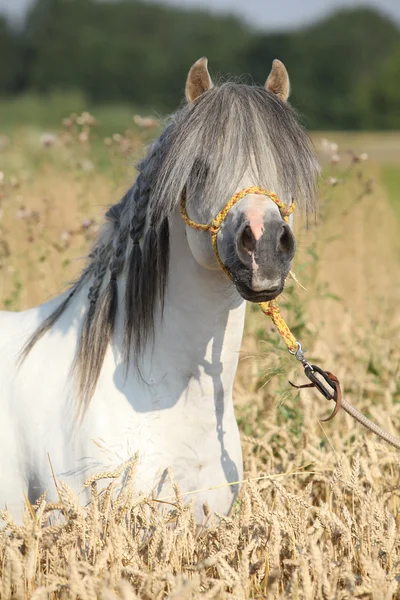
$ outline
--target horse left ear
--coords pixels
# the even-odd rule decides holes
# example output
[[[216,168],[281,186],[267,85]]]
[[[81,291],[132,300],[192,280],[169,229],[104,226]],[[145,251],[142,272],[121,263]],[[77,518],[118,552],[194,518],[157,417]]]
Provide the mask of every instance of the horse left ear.
[[[192,103],[202,94],[213,87],[213,83],[209,74],[207,66],[208,64],[208,59],[204,57],[196,61],[192,66],[187,76],[185,93],[188,103]]]
[[[265,88],[269,91],[275,94],[282,101],[286,102],[289,96],[290,92],[290,82],[287,70],[283,63],[279,60],[275,59],[272,65],[272,69],[267,79],[265,84]]]

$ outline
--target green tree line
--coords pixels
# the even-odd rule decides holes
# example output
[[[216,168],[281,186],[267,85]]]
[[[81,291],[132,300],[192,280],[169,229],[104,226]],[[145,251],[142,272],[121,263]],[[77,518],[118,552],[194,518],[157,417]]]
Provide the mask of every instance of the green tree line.
[[[124,102],[147,110],[151,107],[162,112],[174,110],[182,99],[185,78],[189,67],[199,56],[208,55],[212,77],[217,80],[222,76],[241,76],[244,81],[265,82],[273,58],[280,58],[287,66],[292,84],[292,102],[302,115],[308,128],[319,129],[400,129],[400,28],[388,18],[370,8],[341,10],[310,26],[282,33],[259,32],[232,16],[218,16],[202,10],[189,10],[138,0],[37,0],[29,12],[21,28],[12,27],[4,18],[0,18],[0,96],[13,96],[33,91],[45,94],[57,90],[81,90],[92,104]]]

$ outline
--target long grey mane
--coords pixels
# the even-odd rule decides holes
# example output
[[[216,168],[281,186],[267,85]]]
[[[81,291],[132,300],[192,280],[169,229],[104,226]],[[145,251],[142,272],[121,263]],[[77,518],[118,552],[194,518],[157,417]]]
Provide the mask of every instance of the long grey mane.
[[[268,175],[271,171],[271,154],[276,166],[280,197],[288,199],[294,198],[307,215],[315,211],[317,165],[309,138],[297,119],[294,109],[263,88],[230,82],[205,92],[197,101],[184,107],[171,117],[164,132],[151,146],[147,155],[138,165],[139,174],[135,183],[118,204],[111,207],[106,214],[106,224],[89,256],[88,265],[70,289],[69,294],[56,310],[44,321],[26,344],[21,355],[23,360],[35,344],[56,322],[70,304],[73,297],[90,281],[87,306],[74,364],[79,393],[79,405],[84,411],[94,393],[107,348],[113,334],[118,306],[123,306],[125,323],[124,358],[128,362],[132,354],[136,364],[153,332],[155,315],[162,313],[168,277],[169,257],[169,218],[177,206],[184,188],[189,199],[192,194],[200,198],[204,209],[214,215],[235,191],[245,172],[253,171],[253,184],[269,188]],[[120,281],[123,274],[126,278],[124,303],[119,302]]]

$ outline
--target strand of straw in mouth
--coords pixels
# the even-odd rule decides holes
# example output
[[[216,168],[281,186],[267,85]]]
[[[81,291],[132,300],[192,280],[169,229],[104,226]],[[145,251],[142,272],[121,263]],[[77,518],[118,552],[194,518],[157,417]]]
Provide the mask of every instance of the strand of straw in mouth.
[[[299,287],[305,291],[306,291],[306,288],[301,284],[296,275],[291,269],[289,272],[289,274],[294,281],[297,285]]]

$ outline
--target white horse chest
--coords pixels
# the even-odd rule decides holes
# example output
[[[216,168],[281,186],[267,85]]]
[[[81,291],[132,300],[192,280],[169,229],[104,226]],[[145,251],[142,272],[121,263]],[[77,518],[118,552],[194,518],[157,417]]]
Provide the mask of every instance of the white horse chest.
[[[153,410],[134,410],[132,406],[137,404],[124,398],[115,396],[112,403],[95,398],[87,414],[91,427],[84,427],[81,435],[86,438],[87,456],[94,451],[96,455],[96,463],[100,460],[107,464],[116,466],[138,452],[139,459],[135,482],[137,491],[148,493],[156,490],[159,497],[169,496],[171,492],[171,477],[190,498],[194,490],[204,490],[193,494],[196,512],[200,519],[203,502],[207,502],[212,509],[219,512],[228,511],[237,492],[237,485],[233,489],[227,482],[236,482],[242,478],[242,460],[239,434],[233,411],[231,398],[221,398],[220,406],[215,406],[214,395],[204,395],[199,397],[198,388],[201,382],[196,381],[183,392],[178,400],[162,395],[164,408],[157,407],[157,392],[152,402],[148,400],[139,406],[153,406]],[[193,403],[193,391],[199,401]],[[215,486],[223,486],[218,490],[208,490]],[[97,419],[95,414],[102,415],[101,419]],[[143,400],[143,389],[139,397]],[[152,396],[149,388],[148,395]]]

